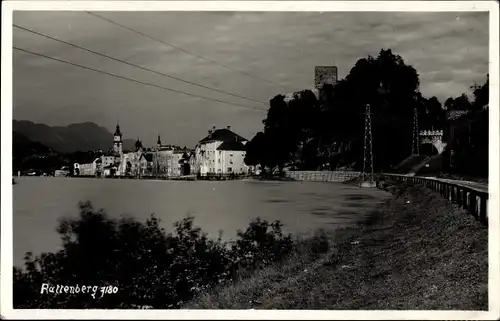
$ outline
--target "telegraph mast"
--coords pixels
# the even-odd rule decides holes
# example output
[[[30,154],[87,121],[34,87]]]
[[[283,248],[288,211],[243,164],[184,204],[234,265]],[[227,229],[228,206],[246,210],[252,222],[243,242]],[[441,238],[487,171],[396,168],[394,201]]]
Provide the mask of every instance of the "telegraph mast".
[[[418,114],[417,107],[414,108],[413,127],[413,131],[412,150],[412,155],[419,155],[419,138],[418,119]]]
[[[362,178],[361,187],[375,187],[374,175],[373,158],[372,137],[371,114],[371,109],[369,104],[367,103],[365,113],[365,123],[364,146],[364,157]]]

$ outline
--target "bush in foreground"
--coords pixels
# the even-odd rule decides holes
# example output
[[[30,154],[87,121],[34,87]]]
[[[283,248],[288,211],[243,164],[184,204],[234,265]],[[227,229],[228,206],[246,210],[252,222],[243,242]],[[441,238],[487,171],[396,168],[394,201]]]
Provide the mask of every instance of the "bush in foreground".
[[[236,242],[228,244],[219,239],[213,240],[193,225],[193,218],[186,218],[175,224],[175,233],[167,234],[154,214],[144,223],[129,218],[111,219],[102,210],[96,211],[90,203],[79,203],[79,218],[61,220],[57,230],[62,239],[62,249],[55,253],[44,253],[37,257],[27,253],[25,260],[25,269],[14,268],[14,308],[65,308],[70,309],[93,308],[134,308],[148,306],[156,309],[167,308],[177,308],[196,295],[224,282],[234,280],[238,271],[267,265],[282,259],[291,253],[294,245],[290,235],[284,236],[278,221],[272,223],[256,218],[245,231],[239,231]],[[55,293],[58,286],[68,286],[66,293],[62,289],[60,294]],[[116,286],[117,293],[105,293]],[[83,286],[92,288],[83,294]]]

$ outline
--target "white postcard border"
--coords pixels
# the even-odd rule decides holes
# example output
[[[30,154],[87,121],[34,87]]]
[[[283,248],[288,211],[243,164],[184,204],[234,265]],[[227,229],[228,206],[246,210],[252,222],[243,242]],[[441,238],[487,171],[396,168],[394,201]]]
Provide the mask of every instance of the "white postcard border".
[[[3,317],[9,319],[24,319],[28,318],[47,319],[222,319],[330,319],[386,319],[431,320],[496,319],[500,317],[500,274],[499,255],[500,251],[499,199],[499,105],[499,21],[498,2],[493,1],[305,1],[124,1],[6,1],[2,3],[2,40],[1,129],[1,210],[1,269],[0,277],[1,291],[0,312]],[[489,311],[369,311],[271,310],[16,310],[12,309],[13,250],[12,225],[12,115],[13,98],[12,77],[12,10],[49,11],[87,10],[103,11],[294,11],[388,11],[422,12],[445,11],[449,12],[472,11],[489,11],[489,79],[490,83],[489,112],[489,199],[488,204],[489,214]]]

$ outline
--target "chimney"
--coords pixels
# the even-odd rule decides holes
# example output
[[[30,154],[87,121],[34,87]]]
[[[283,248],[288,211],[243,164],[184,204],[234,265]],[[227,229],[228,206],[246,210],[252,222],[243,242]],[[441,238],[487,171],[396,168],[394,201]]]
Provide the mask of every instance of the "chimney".
[[[212,129],[214,132],[216,130],[216,126],[213,126]]]
[[[229,124],[227,127],[228,130],[231,130],[231,126]]]
[[[208,132],[209,135],[212,135],[212,131],[213,133],[212,129],[209,129]]]

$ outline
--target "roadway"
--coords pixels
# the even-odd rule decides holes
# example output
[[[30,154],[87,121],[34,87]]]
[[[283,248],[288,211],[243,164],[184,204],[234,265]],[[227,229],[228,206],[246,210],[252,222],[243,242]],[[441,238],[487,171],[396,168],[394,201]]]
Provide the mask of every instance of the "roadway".
[[[405,177],[414,177],[418,178],[429,179],[439,181],[445,183],[455,184],[455,185],[468,188],[475,190],[479,192],[488,193],[488,184],[462,180],[456,180],[440,178],[428,176],[417,176],[409,174],[403,175],[405,174],[393,174],[387,173],[387,175],[393,175]]]

